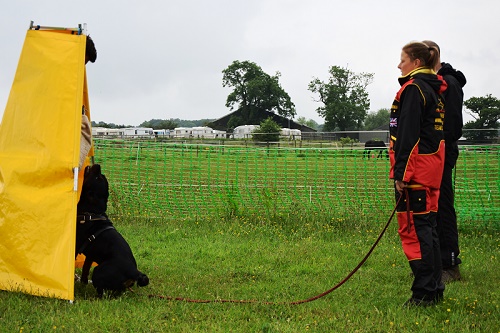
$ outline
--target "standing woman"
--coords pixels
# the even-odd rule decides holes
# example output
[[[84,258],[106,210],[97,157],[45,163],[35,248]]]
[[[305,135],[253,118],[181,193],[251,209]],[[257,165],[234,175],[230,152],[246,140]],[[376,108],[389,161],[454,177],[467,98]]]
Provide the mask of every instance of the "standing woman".
[[[460,280],[461,276],[459,266],[461,263],[459,243],[459,236],[457,224],[457,218],[454,203],[454,189],[453,172],[459,155],[458,140],[462,135],[463,121],[462,112],[464,95],[463,88],[467,81],[463,73],[455,69],[448,63],[439,61],[435,69],[438,75],[441,75],[447,84],[447,88],[444,94],[446,114],[444,129],[445,145],[445,163],[440,190],[439,205],[437,216],[437,225],[441,251],[441,256],[443,271],[442,282],[446,284],[453,281]],[[429,46],[433,46],[437,48],[440,55],[440,48],[434,41],[427,40],[423,42]]]
[[[397,215],[400,236],[404,253],[407,257],[414,276],[411,298],[404,304],[408,306],[426,306],[434,304],[443,298],[444,285],[441,281],[442,270],[439,241],[436,226],[436,217],[438,205],[439,191],[444,164],[444,134],[443,130],[444,106],[441,95],[446,88],[446,83],[433,71],[439,58],[437,49],[420,42],[411,42],[403,47],[399,66],[402,76],[398,79],[401,87],[397,93],[391,109],[390,124],[390,178],[394,180],[396,201],[398,202]]]

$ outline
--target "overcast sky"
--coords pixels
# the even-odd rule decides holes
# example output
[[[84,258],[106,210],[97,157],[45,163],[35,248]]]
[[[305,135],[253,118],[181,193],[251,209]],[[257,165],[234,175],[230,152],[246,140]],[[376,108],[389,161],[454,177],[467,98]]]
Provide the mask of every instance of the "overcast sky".
[[[329,66],[347,67],[355,72],[374,73],[374,81],[368,88],[372,112],[389,107],[399,87],[397,79],[401,72],[397,69],[402,46],[412,40],[432,39],[440,45],[442,59],[463,72],[469,81],[464,89],[465,99],[491,94],[500,99],[500,2],[491,0],[427,0],[413,1],[387,0],[308,0],[190,0],[124,1],[112,0],[62,1],[16,0],[3,2],[0,12],[0,115],[5,108],[29,22],[47,26],[77,27],[79,23],[86,23],[88,32],[94,40],[98,51],[97,62],[87,64],[87,69],[92,120],[137,126],[145,120],[178,118],[191,120],[222,117],[231,111],[224,104],[231,89],[222,87],[222,71],[235,60],[254,62],[270,75],[281,72],[280,83],[295,104],[298,116],[324,123],[315,110],[320,105],[308,89],[308,83],[315,77],[327,81]]]

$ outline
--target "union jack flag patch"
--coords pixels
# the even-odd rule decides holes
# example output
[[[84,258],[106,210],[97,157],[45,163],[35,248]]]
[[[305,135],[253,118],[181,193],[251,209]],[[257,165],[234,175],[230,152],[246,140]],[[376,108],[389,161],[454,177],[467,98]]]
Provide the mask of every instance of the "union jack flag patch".
[[[397,127],[397,118],[390,118],[390,127]]]

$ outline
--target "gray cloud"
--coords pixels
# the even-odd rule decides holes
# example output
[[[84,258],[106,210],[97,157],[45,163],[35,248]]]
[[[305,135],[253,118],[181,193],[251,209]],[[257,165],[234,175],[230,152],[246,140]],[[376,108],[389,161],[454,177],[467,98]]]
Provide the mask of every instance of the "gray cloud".
[[[444,0],[439,2],[427,0],[415,4],[394,0],[368,1],[294,0],[258,0],[254,1],[222,0],[146,1],[134,2],[91,0],[81,3],[50,0],[42,1],[6,1],[0,14],[0,114],[5,107],[26,32],[31,19],[37,24],[55,26],[75,26],[79,23],[87,23],[88,31],[95,41],[98,51],[97,63],[87,65],[92,116],[94,120],[135,125],[153,118],[177,118],[186,119],[219,118],[230,111],[224,106],[229,90],[222,87],[222,70],[235,60],[251,60],[270,74],[281,72],[281,83],[296,105],[298,115],[324,122],[315,111],[318,105],[306,87],[313,77],[327,80],[329,65],[349,66],[352,71],[375,73],[374,82],[368,87],[372,111],[389,107],[398,87],[398,64],[401,47],[410,40],[433,39],[441,45],[443,59],[464,72],[468,79],[464,97],[483,96],[489,93],[500,98],[499,75],[500,40],[496,14],[498,5],[487,0],[467,1]]]

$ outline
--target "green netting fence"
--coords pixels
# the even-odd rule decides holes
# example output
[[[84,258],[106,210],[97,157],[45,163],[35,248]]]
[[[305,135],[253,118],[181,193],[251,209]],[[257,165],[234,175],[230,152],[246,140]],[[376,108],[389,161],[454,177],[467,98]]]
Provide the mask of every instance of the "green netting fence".
[[[194,144],[139,140],[95,139],[95,162],[101,164],[110,184],[110,195],[109,212],[114,215],[170,219],[237,216],[247,214],[255,216],[277,216],[285,214],[300,214],[329,215],[341,218],[368,218],[379,219],[390,214],[394,205],[393,183],[388,179],[389,162],[384,154],[366,153],[362,147],[334,148],[310,148],[259,146],[233,146],[213,144]],[[482,226],[500,228],[500,146],[463,146],[461,150],[455,173],[456,209],[460,225]]]

